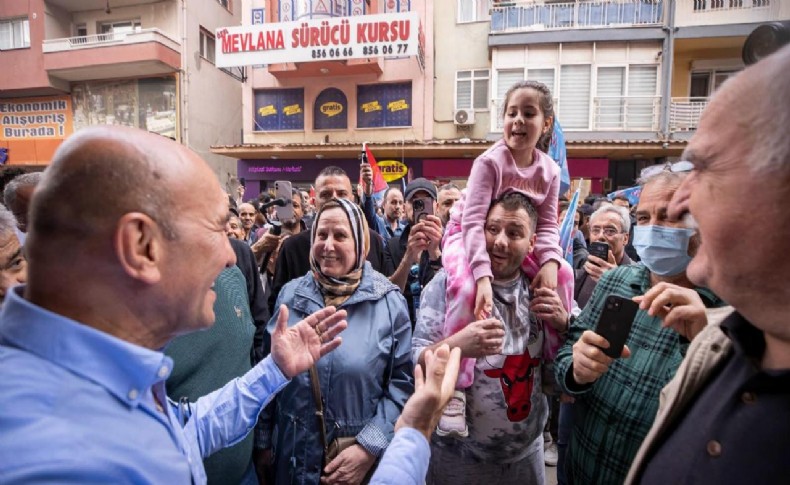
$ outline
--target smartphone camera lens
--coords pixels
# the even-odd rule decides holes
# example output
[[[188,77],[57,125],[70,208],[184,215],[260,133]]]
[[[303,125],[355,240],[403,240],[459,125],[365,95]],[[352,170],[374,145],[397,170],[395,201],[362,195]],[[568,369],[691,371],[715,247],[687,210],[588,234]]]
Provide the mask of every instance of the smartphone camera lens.
[[[419,199],[415,199],[413,202],[413,209],[416,211],[422,211],[424,208],[424,204],[423,200]]]

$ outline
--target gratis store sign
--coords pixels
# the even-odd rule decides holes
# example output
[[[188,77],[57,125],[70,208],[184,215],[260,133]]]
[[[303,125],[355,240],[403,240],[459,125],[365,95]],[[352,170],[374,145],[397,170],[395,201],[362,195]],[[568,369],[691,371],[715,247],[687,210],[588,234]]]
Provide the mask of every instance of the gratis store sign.
[[[227,67],[281,63],[304,62],[382,57],[415,56],[419,54],[420,22],[418,12],[396,13],[327,18],[302,21],[251,25],[219,28],[216,32],[216,67]]]

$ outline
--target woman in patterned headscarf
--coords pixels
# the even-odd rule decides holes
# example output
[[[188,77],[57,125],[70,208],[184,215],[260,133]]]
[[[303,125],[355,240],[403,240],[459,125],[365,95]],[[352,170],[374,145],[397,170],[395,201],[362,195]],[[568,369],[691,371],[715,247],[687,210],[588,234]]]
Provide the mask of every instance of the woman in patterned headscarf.
[[[394,425],[413,388],[410,354],[411,346],[411,327],[406,303],[398,288],[370,266],[366,259],[370,244],[370,234],[363,214],[358,206],[346,199],[334,199],[323,204],[313,223],[311,236],[310,273],[287,284],[279,294],[276,313],[268,324],[271,332],[284,305],[289,310],[289,325],[321,308],[332,305],[347,311],[348,328],[343,332],[343,343],[337,350],[321,359],[316,366],[322,399],[327,444],[340,437],[354,437],[357,441],[325,465],[317,408],[308,371],[293,378],[262,415],[264,425],[256,447],[273,450],[273,470],[276,484],[301,483],[318,483],[322,475],[331,483],[361,483],[386,448],[394,433]]]

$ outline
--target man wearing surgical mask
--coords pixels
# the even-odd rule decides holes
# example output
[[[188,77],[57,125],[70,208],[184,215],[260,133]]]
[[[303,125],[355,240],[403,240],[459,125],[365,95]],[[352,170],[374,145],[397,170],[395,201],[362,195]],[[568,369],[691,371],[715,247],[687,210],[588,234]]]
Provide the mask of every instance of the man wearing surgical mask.
[[[705,313],[698,308],[721,306],[722,302],[708,290],[695,287],[687,278],[685,270],[698,244],[694,230],[680,221],[670,222],[667,213],[669,202],[686,175],[681,164],[652,167],[643,172],[640,182],[642,188],[633,243],[641,259],[641,264],[619,266],[603,274],[580,316],[571,323],[566,343],[560,350],[555,363],[555,376],[563,390],[575,398],[575,420],[565,468],[570,483],[622,483],[641,443],[651,426],[658,408],[660,391],[675,374],[694,335],[685,329],[704,327]],[[639,309],[620,359],[608,358],[601,350],[610,344],[594,331],[607,296],[614,294],[639,301],[649,291],[654,302],[656,292],[681,293],[696,305],[687,313],[673,311],[670,319],[668,309]],[[679,325],[674,321],[680,314],[692,324]]]

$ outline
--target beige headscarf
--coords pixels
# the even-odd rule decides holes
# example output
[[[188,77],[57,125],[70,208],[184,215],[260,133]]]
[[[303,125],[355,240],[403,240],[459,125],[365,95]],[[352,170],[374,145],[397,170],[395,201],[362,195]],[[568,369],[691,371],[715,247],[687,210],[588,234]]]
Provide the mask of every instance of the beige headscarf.
[[[338,306],[344,302],[355,292],[359,285],[363,274],[363,269],[370,247],[370,235],[366,219],[360,208],[354,203],[345,199],[333,199],[323,204],[315,218],[311,231],[311,238],[310,265],[313,275],[321,289],[324,300],[326,306]],[[349,220],[355,245],[356,261],[354,266],[347,276],[333,277],[326,275],[322,272],[318,263],[314,258],[312,248],[315,242],[316,232],[320,218],[325,211],[334,208],[342,208]]]

